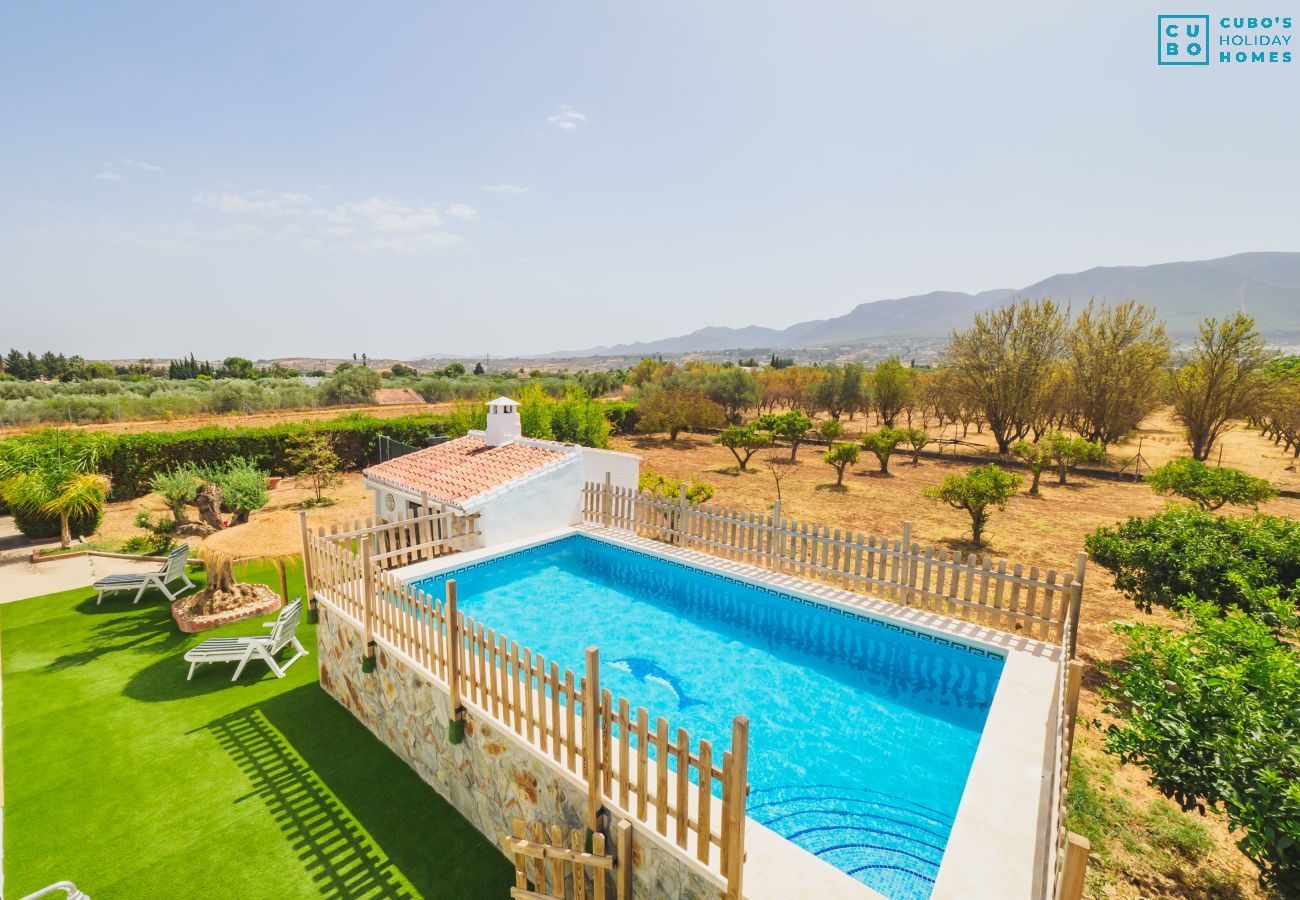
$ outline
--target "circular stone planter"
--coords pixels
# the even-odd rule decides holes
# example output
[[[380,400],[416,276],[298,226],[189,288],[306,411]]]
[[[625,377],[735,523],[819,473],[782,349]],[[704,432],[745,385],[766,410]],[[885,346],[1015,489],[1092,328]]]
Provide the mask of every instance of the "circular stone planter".
[[[171,609],[172,615],[180,630],[187,633],[197,633],[242,620],[264,616],[278,611],[282,605],[282,598],[269,588],[258,584],[259,599],[255,602],[233,609],[208,615],[196,616],[190,614],[188,608],[193,596],[181,598],[173,603]]]

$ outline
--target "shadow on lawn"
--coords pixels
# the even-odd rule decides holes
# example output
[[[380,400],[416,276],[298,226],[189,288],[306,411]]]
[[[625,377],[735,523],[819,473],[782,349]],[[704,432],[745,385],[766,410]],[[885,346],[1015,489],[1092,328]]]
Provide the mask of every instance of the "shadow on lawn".
[[[106,616],[95,624],[82,649],[56,657],[48,664],[47,669],[57,671],[87,665],[108,654],[123,651],[131,651],[152,654],[177,654],[185,644],[187,636],[178,632],[171,616],[169,606],[148,595],[137,606],[130,606],[124,611],[120,605],[106,598],[103,605],[95,605],[95,593],[76,606],[77,613]]]
[[[234,802],[262,799],[298,855],[321,897],[413,897],[408,880],[423,897],[506,897],[513,872],[507,861],[474,828],[314,683],[215,720],[204,727],[247,775],[254,791]]]

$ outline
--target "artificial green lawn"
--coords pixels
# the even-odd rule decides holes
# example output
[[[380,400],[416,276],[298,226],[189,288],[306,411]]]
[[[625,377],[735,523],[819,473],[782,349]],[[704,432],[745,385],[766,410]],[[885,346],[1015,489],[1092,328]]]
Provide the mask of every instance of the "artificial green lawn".
[[[309,652],[280,681],[262,664],[251,662],[238,682],[232,683],[233,664],[205,664],[188,683],[183,651],[205,637],[266,633],[261,620],[246,621],[198,636],[178,632],[164,600],[152,591],[135,607],[128,592],[110,596],[97,608],[94,592],[87,588],[0,605],[0,638],[3,642],[4,879],[5,895],[18,897],[59,879],[70,879],[97,900],[116,898],[506,897],[513,868],[492,845],[318,686],[314,628],[303,622],[298,636]],[[278,586],[278,574],[268,566],[239,571],[239,578]],[[301,573],[290,570],[290,591],[302,594]]]

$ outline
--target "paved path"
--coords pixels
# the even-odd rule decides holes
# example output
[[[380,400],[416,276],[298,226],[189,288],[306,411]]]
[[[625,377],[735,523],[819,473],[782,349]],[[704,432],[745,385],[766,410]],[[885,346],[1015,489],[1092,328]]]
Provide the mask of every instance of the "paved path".
[[[82,556],[50,560],[35,564],[30,561],[34,546],[55,546],[58,542],[29,543],[14,527],[12,517],[0,517],[0,603],[13,601],[86,586],[107,575],[150,571],[158,568],[159,563],[100,557]]]
[[[45,561],[38,564],[31,563],[29,559],[0,561],[0,603],[8,602],[87,586],[107,575],[156,571],[160,563],[98,557],[79,556]]]

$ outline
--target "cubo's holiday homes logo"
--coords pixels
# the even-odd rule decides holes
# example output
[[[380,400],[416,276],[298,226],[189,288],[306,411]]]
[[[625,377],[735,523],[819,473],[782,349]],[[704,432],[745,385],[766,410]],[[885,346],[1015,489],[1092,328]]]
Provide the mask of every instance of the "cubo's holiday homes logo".
[[[1209,56],[1206,43],[1209,35],[1209,15],[1159,15],[1158,20],[1160,37],[1158,63],[1162,65],[1209,65]]]
[[[1292,62],[1292,17],[1259,16],[1158,15],[1158,64],[1168,66],[1208,66],[1212,61],[1224,64],[1275,64]]]

